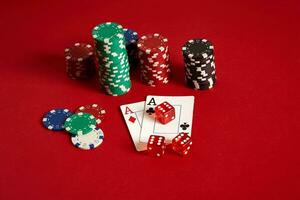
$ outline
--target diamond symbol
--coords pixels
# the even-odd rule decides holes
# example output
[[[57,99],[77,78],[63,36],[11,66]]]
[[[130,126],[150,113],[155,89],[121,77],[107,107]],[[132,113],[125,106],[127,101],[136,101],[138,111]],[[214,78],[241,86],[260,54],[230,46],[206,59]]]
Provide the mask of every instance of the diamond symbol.
[[[129,121],[133,123],[136,121],[136,118],[131,116],[130,115]]]

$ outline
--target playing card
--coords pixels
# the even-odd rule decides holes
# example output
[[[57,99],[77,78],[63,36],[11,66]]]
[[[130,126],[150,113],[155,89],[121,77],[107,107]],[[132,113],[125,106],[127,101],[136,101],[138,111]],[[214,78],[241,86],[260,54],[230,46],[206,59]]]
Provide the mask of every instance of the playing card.
[[[158,135],[166,137],[166,143],[170,143],[173,138],[180,132],[186,132],[191,136],[192,125],[194,102],[194,96],[153,96],[149,95],[151,96],[147,96],[145,106],[145,111],[143,116],[142,127],[139,139],[141,143],[147,143],[148,139],[150,135]],[[166,124],[162,124],[154,118],[154,112],[155,107],[165,101],[169,102],[175,109],[175,119],[170,122]]]
[[[139,140],[139,135],[141,130],[141,126],[144,110],[145,101],[143,101],[139,102],[130,104],[122,105],[120,107],[121,111],[127,126],[137,151],[141,151],[146,150],[146,144],[140,143]]]

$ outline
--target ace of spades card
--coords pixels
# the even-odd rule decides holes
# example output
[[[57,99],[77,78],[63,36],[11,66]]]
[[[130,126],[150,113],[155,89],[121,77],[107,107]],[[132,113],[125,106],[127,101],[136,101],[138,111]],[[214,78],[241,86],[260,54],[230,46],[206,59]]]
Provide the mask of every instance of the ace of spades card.
[[[129,131],[137,151],[142,151],[146,150],[146,144],[140,143],[139,140],[139,136],[141,129],[141,125],[143,116],[145,101],[140,101],[142,102],[133,103],[120,106],[121,111]]]
[[[141,143],[147,143],[150,135],[157,135],[164,136],[167,143],[170,143],[173,138],[181,132],[187,132],[191,137],[192,124],[194,104],[194,96],[155,96],[149,95],[146,99],[145,106],[145,110],[142,123],[142,126],[139,139]],[[175,119],[166,124],[162,124],[155,119],[155,107],[165,101],[169,102],[175,109]]]

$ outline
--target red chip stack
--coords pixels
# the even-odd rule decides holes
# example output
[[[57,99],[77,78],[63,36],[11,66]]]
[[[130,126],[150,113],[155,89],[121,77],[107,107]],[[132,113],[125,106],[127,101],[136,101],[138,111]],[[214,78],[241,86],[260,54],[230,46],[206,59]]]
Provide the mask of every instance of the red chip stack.
[[[69,48],[65,49],[66,70],[68,76],[72,79],[87,79],[92,77],[95,72],[94,51],[91,45],[90,44],[82,43],[75,43],[74,45]]]
[[[155,34],[150,34],[142,36],[139,40],[137,45],[139,52],[139,56],[141,71],[141,78],[143,82],[150,86],[154,87],[161,84],[165,84],[169,82],[170,76],[170,72],[171,72],[169,64],[169,56],[168,43],[168,39],[157,33],[153,33]]]

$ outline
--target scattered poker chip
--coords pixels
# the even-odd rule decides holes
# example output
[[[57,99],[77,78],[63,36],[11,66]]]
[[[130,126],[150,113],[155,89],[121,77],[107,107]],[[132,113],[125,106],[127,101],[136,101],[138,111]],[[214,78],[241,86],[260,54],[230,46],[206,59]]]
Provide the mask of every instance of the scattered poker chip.
[[[86,113],[80,112],[75,114],[74,114],[67,118],[64,124],[65,130],[74,135],[83,135],[89,133],[92,129],[96,127],[96,119],[93,115]]]
[[[50,130],[58,131],[64,129],[64,124],[66,119],[72,115],[73,115],[73,113],[67,109],[54,109],[45,114],[42,120],[44,127]]]
[[[97,63],[98,67],[99,81],[100,85],[104,91],[108,94],[114,96],[118,96],[123,95],[129,92],[131,88],[131,83],[129,69],[130,71],[130,66],[127,53],[123,27],[121,25],[111,22],[108,22],[98,25],[93,29],[92,34],[94,40],[95,46]]]
[[[168,39],[157,33],[153,34],[149,34],[141,37],[138,42],[137,46],[139,51],[138,55],[139,59],[139,63],[141,70],[141,78],[144,83],[150,86],[154,87],[161,84],[165,84],[169,82],[170,76],[171,71],[169,63]]]
[[[103,131],[99,128],[93,128],[91,131],[84,135],[76,135],[71,137],[71,140],[74,145],[75,146],[81,149],[88,150],[96,148],[102,143],[104,139],[104,135]]]
[[[97,104],[87,104],[89,105],[80,106],[76,111],[76,113],[82,112],[92,114],[96,119],[96,123],[99,124],[103,121],[104,118],[106,113],[105,109],[104,109]]]
[[[205,39],[194,39],[187,42],[182,48],[182,52],[184,60],[185,66],[185,78],[187,86],[192,88],[196,90],[206,90],[211,89],[215,86],[216,82],[216,68],[214,59],[214,48],[213,44],[209,41]]]
[[[65,53],[66,69],[67,75],[72,79],[86,79],[90,78],[94,75],[95,71],[94,52],[93,48],[90,44],[82,43],[75,43],[74,45],[70,47],[65,49]]]

